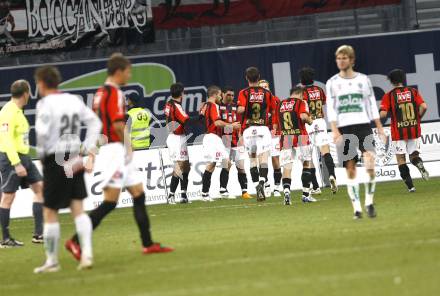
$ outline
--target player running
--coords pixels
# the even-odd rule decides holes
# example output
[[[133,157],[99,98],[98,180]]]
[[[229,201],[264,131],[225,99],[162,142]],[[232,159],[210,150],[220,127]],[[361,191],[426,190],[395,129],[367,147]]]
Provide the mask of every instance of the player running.
[[[87,131],[83,145],[89,156],[87,167],[87,172],[92,172],[94,159],[95,147],[102,126],[97,116],[84,103],[79,97],[66,93],[59,92],[58,86],[61,81],[61,76],[57,68],[50,66],[45,66],[38,69],[35,74],[36,84],[41,98],[37,104],[36,131],[38,153],[43,167],[44,189],[44,241],[46,256],[46,261],[42,266],[34,269],[34,273],[57,272],[60,268],[58,257],[58,250],[60,235],[60,227],[58,211],[64,208],[70,208],[75,225],[78,234],[82,252],[78,269],[84,269],[91,268],[93,264],[92,243],[92,223],[88,215],[84,212],[83,201],[87,196],[87,192],[84,179],[84,170],[66,166],[70,159],[75,159],[81,152],[81,143],[80,139],[82,123],[86,125]]]
[[[238,106],[237,113],[242,114],[242,124],[244,145],[249,154],[250,160],[250,171],[253,182],[256,188],[257,196],[257,201],[264,201],[266,198],[264,190],[264,185],[267,179],[268,171],[268,161],[272,140],[271,134],[268,127],[269,123],[269,113],[275,114],[275,100],[271,92],[259,86],[260,74],[259,70],[255,67],[249,67],[246,71],[245,75],[249,85],[249,87],[240,91],[238,101]]]
[[[170,252],[173,248],[163,247],[158,243],[154,243],[151,236],[149,219],[145,205],[145,196],[140,174],[132,161],[132,151],[130,143],[130,135],[126,134],[126,126],[125,121],[126,115],[124,95],[120,87],[128,83],[131,76],[131,62],[121,54],[115,53],[109,59],[107,65],[108,78],[103,86],[96,93],[93,103],[93,109],[99,116],[103,125],[103,134],[108,138],[108,143],[100,148],[99,154],[96,160],[96,169],[103,172],[103,181],[102,181],[104,200],[100,205],[89,214],[94,229],[96,229],[104,218],[115,209],[120,195],[121,189],[126,188],[133,198],[133,209],[135,220],[138,226],[142,242],[142,250],[143,254]],[[78,236],[76,235],[65,243],[66,249],[70,251],[76,259],[80,258],[81,250],[78,244]]]
[[[278,123],[274,125],[271,119],[269,121],[269,129],[271,133],[272,139],[272,144],[270,154],[272,162],[274,182],[274,188],[273,193],[275,197],[280,197],[282,189],[281,188],[281,181],[282,175],[280,163],[280,128],[275,129],[274,126],[278,127]],[[259,80],[259,86],[269,91],[270,91],[270,83],[266,80]],[[267,197],[272,194],[270,187],[270,183],[266,179],[265,188],[265,193]],[[279,107],[280,103],[280,99],[273,95],[276,111]],[[269,113],[269,117],[271,117],[271,113]],[[275,122],[278,118],[274,118]]]
[[[11,86],[11,93],[12,97],[10,101],[4,105],[0,112],[0,179],[1,191],[0,212],[0,222],[2,230],[3,239],[0,243],[0,248],[22,247],[24,243],[13,238],[10,234],[9,228],[10,220],[10,209],[15,198],[16,192],[20,187],[23,189],[30,186],[34,194],[32,210],[34,218],[34,233],[32,239],[32,243],[43,243],[43,202],[42,189],[43,185],[41,175],[29,156],[30,147],[28,142],[29,124],[23,112],[24,106],[28,103],[30,96],[30,87],[28,82],[24,80],[17,80]]]
[[[290,91],[290,97],[282,101],[276,115],[280,124],[282,153],[281,154],[281,162],[283,166],[283,180],[284,205],[291,205],[290,193],[292,164],[296,158],[303,162],[303,167],[301,179],[303,187],[302,196],[303,203],[316,202],[310,193],[310,186],[312,179],[311,163],[312,159],[312,150],[306,128],[305,123],[311,124],[312,120],[309,114],[307,103],[303,99],[304,88],[297,86]]]
[[[370,218],[376,217],[376,212],[373,203],[376,183],[375,180],[375,148],[373,135],[370,123],[374,119],[379,135],[385,140],[384,130],[379,119],[379,114],[373,89],[369,78],[365,75],[354,71],[353,67],[355,62],[355,51],[350,45],[343,45],[337,49],[335,54],[337,67],[341,71],[328,80],[326,85],[327,93],[327,114],[331,127],[333,133],[334,141],[341,149],[343,144],[343,152],[341,157],[348,176],[347,185],[347,190],[354,209],[354,219],[358,219],[362,218],[362,209],[360,200],[359,183],[356,179],[356,164],[358,160],[357,149],[361,151],[369,178],[365,186],[365,206],[367,213]]]
[[[187,196],[188,179],[190,168],[189,157],[188,152],[185,125],[188,124],[190,119],[188,115],[183,109],[181,105],[184,93],[184,86],[180,83],[176,83],[171,85],[170,89],[171,97],[165,105],[165,113],[169,134],[166,142],[169,152],[170,159],[174,162],[174,168],[170,186],[170,192],[168,196],[168,203],[175,204],[175,193],[180,179],[181,189],[181,203],[189,203]]]
[[[229,132],[233,130],[238,130],[242,127],[239,122],[230,123],[227,121],[222,120],[219,109],[218,103],[220,103],[222,98],[221,95],[221,89],[217,86],[210,86],[208,89],[208,98],[207,103],[203,106],[203,110],[206,128],[206,133],[203,139],[203,149],[204,157],[207,162],[202,179],[202,201],[214,201],[209,195],[209,191],[211,183],[211,177],[217,163],[222,162],[226,159],[228,154],[222,140],[220,129],[224,129]]]
[[[240,130],[229,130],[224,128],[220,130],[222,139],[226,149],[228,158],[225,161],[227,162],[223,166],[220,176],[220,193],[222,197],[232,198],[227,189],[227,186],[229,178],[229,172],[233,162],[235,163],[238,174],[238,179],[242,192],[242,199],[250,199],[251,197],[247,190],[247,178],[245,170],[244,161],[246,157]],[[237,107],[234,101],[234,90],[228,86],[222,90],[222,100],[219,106],[220,115],[222,120],[231,123],[239,121],[239,117],[237,113]]]
[[[329,142],[327,131],[327,125],[324,116],[324,106],[326,103],[326,97],[323,89],[318,86],[314,85],[315,70],[310,67],[304,67],[299,72],[301,83],[304,87],[303,99],[307,102],[309,108],[310,116],[314,122],[310,125],[307,125],[306,128],[311,141],[314,146],[318,147],[326,165],[329,173],[329,180],[332,192],[336,193],[338,189],[336,181],[335,166],[332,156],[330,153]],[[321,192],[316,176],[316,168],[313,167],[313,161],[311,170],[312,174],[312,181],[313,187],[312,194],[320,194]]]
[[[427,106],[417,89],[411,87],[405,86],[405,79],[406,73],[400,69],[395,69],[388,74],[388,78],[394,87],[391,91],[387,93],[383,96],[380,108],[380,114],[381,118],[386,118],[391,112],[391,135],[396,152],[396,157],[401,177],[407,186],[409,192],[415,192],[415,189],[406,160],[405,156],[408,152],[410,161],[420,172],[423,179],[428,180],[429,176],[420,157],[420,153],[421,119],[427,110]]]

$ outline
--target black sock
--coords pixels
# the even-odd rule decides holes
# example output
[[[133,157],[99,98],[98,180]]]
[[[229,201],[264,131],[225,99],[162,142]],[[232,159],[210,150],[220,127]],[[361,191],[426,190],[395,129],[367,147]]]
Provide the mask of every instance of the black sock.
[[[400,175],[402,179],[405,183],[408,189],[410,189],[414,187],[413,182],[411,177],[409,167],[405,164],[403,164],[398,166],[400,173]]]
[[[290,192],[291,180],[290,178],[283,178],[282,181],[284,190],[289,190]]]
[[[202,193],[208,194],[209,192],[210,187],[211,183],[211,179],[212,173],[206,170],[205,171],[202,178]]]
[[[279,169],[274,169],[274,184],[276,185],[280,185],[282,177],[282,175],[281,168],[277,168]]]
[[[38,202],[34,202],[32,208],[34,220],[34,235],[42,235],[43,233],[43,204]]]
[[[315,190],[319,188],[319,186],[316,176],[316,168],[310,168],[311,176],[311,180],[313,187],[314,191]]]
[[[265,182],[269,181],[268,180],[268,168],[266,167],[260,167],[259,172],[260,177],[263,178],[264,178]]]
[[[188,187],[189,180],[188,175],[189,177],[189,173],[187,172],[182,174],[182,179],[180,180],[181,188],[182,192],[186,192]]]
[[[415,157],[414,157],[410,160],[413,165],[419,168],[420,168],[421,165],[423,168],[423,163],[422,159],[418,156],[417,156]]]
[[[10,238],[9,228],[10,214],[10,209],[2,208],[0,208],[0,220],[3,236],[3,240]]]
[[[257,167],[251,167],[250,170],[252,180],[254,183],[258,183],[259,181],[259,172]]]
[[[150,223],[145,204],[145,195],[143,192],[139,197],[133,198],[133,211],[135,220],[138,226],[143,247],[148,247],[153,244],[151,236],[150,227]]]
[[[309,192],[308,189],[310,188],[310,184],[312,180],[312,174],[311,169],[307,168],[303,168],[302,174],[301,178],[303,187],[303,195],[307,197],[309,196]]]
[[[335,171],[335,166],[334,161],[331,154],[329,153],[327,153],[323,156],[324,160],[324,161],[330,176],[332,176],[336,178]]]
[[[176,176],[173,175],[171,179],[170,188],[170,193],[174,195],[176,191],[180,179]]]
[[[225,188],[226,190],[228,182],[229,178],[229,171],[227,169],[223,168],[220,174],[220,188]]]
[[[238,176],[238,180],[243,193],[246,192],[247,192],[247,178],[246,173],[240,173],[239,171]]]
[[[117,203],[113,202],[103,201],[99,206],[89,213],[89,216],[91,220],[93,229],[96,229],[99,225],[103,218],[109,214],[110,212],[116,208]],[[79,244],[78,234],[75,234],[72,238],[73,241]]]

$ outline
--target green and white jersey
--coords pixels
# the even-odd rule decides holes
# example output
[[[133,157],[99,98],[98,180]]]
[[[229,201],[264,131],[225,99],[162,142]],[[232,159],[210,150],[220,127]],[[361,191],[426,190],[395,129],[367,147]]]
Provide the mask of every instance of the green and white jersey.
[[[329,122],[336,122],[338,127],[370,123],[371,121],[379,118],[379,114],[373,89],[369,78],[365,75],[357,72],[353,78],[343,78],[338,74],[329,79],[326,84],[327,104],[327,116]]]

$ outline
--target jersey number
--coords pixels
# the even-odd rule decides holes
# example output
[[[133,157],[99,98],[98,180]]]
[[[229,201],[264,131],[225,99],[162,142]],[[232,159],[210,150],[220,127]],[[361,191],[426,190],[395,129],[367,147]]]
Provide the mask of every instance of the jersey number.
[[[407,103],[405,104],[399,104],[399,108],[401,109],[402,117],[403,121],[413,120],[415,119],[415,115],[414,106],[412,103]]]
[[[312,110],[312,114],[314,114],[316,116],[322,116],[322,101],[320,100],[316,100],[318,101],[310,101],[309,105],[311,110]]]
[[[289,130],[293,129],[293,125],[291,113],[287,112],[286,111],[283,115],[283,122],[284,130]]]
[[[74,134],[78,134],[78,133],[80,126],[80,122],[78,114],[74,114],[71,118],[67,115],[63,115],[61,118],[61,122],[60,135],[69,134],[67,133]]]
[[[260,104],[256,103],[255,102],[252,106],[252,114],[251,116],[253,121],[257,121],[260,120],[261,116],[261,108]]]

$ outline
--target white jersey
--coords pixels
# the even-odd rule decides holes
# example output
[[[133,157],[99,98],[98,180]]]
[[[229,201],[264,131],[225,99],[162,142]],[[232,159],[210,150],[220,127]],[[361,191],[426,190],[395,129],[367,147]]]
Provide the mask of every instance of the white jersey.
[[[355,77],[349,79],[343,78],[338,74],[329,79],[326,84],[327,104],[327,116],[329,122],[336,122],[338,127],[370,123],[372,120],[379,119],[379,114],[373,89],[369,78],[365,75],[360,73],[356,73]]]
[[[57,93],[46,96],[38,101],[36,111],[36,122],[35,127],[37,139],[37,147],[40,157],[42,157],[60,152],[79,152],[81,144],[80,138],[81,130],[81,123],[85,124],[87,128],[86,138],[83,144],[86,151],[95,145],[102,127],[100,120],[92,110],[85,105],[81,98],[72,94],[64,93]]]

